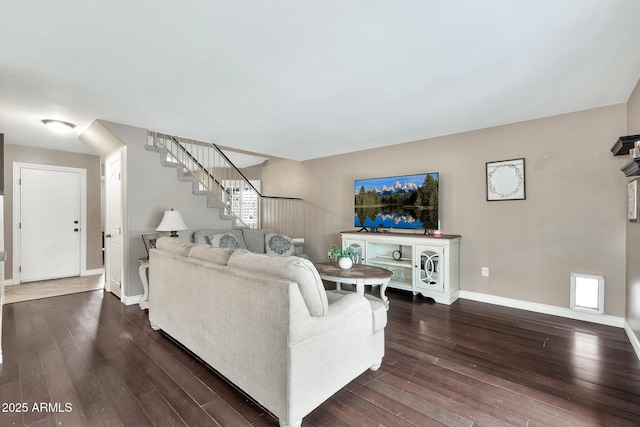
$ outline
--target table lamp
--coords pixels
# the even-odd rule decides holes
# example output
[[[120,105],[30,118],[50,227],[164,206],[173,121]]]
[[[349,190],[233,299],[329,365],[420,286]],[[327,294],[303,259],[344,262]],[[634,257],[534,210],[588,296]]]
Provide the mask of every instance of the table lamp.
[[[184,222],[182,218],[180,213],[172,208],[170,211],[165,211],[162,221],[156,229],[156,231],[170,231],[171,233],[170,237],[178,238],[177,231],[187,230],[188,228]]]

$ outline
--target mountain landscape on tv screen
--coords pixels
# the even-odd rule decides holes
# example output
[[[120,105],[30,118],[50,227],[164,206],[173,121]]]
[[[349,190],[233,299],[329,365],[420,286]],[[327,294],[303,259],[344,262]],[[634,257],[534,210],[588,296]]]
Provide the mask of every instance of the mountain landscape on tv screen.
[[[390,187],[385,186],[384,184],[380,190],[376,190],[379,195],[389,195],[397,193],[409,193],[418,190],[419,186],[413,182],[409,182],[402,185],[398,180]]]
[[[416,229],[438,229],[438,193],[439,177],[437,173],[356,180],[354,187],[355,205],[354,226],[359,227],[409,228]]]

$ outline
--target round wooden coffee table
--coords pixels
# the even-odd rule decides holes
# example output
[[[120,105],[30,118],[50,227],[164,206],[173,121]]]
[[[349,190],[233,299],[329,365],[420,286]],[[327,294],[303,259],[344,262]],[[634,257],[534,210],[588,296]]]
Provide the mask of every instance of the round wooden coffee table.
[[[341,284],[355,284],[357,294],[364,295],[364,285],[381,285],[380,296],[383,301],[388,305],[388,299],[385,293],[388,284],[393,274],[391,271],[384,268],[376,267],[360,264],[355,264],[348,270],[341,269],[336,262],[313,263],[321,278],[328,281],[335,282],[337,291],[341,289]]]

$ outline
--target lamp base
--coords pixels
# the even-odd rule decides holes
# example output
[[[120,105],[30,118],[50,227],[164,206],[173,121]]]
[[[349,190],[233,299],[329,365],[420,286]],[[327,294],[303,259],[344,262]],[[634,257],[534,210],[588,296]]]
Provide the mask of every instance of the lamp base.
[[[177,231],[171,231],[170,237],[174,238],[178,238],[179,236],[178,237]]]

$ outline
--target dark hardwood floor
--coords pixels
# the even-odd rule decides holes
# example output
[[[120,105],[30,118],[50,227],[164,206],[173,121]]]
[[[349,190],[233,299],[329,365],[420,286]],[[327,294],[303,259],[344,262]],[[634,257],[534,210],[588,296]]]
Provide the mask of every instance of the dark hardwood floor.
[[[449,306],[434,304],[404,293],[389,291],[391,305],[386,333],[386,355],[379,371],[368,371],[349,384],[304,419],[303,426],[610,426],[640,426],[640,365],[623,330],[463,300]],[[0,369],[0,426],[147,426],[210,426],[277,426],[277,420],[246,398],[166,336],[150,329],[147,314],[135,306],[124,307],[116,298],[99,290],[71,295],[5,305],[3,338],[4,362]]]

